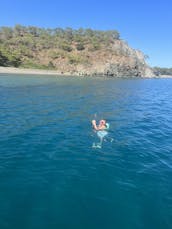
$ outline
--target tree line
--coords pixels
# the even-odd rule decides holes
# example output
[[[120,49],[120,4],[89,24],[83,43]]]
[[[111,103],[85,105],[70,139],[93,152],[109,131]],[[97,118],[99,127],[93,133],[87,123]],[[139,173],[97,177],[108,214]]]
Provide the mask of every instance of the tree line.
[[[154,67],[153,69],[155,74],[158,76],[159,75],[172,75],[172,68],[166,68],[158,67]]]
[[[51,58],[58,58],[58,56],[67,55],[64,53],[69,53],[73,51],[81,52],[86,49],[90,52],[100,49],[103,47],[107,47],[115,41],[113,40],[120,40],[120,33],[116,30],[109,30],[105,31],[99,30],[95,30],[88,28],[87,29],[81,28],[77,29],[67,28],[41,28],[33,26],[27,26],[17,25],[13,27],[0,27],[0,66],[13,66],[18,67],[23,65],[23,67],[25,63],[32,63],[32,68],[35,63],[35,67],[42,67],[40,66],[36,66],[36,58],[42,50],[52,50],[51,54]],[[52,68],[53,66],[50,61],[49,67],[48,65],[47,68]]]

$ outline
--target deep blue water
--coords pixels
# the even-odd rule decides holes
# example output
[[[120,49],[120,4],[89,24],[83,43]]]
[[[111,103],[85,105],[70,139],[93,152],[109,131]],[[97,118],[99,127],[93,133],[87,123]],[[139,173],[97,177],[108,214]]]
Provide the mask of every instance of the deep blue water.
[[[172,229],[172,79],[116,79],[66,78],[39,76],[0,75],[0,229],[116,229]],[[110,124],[109,137],[114,138],[113,142],[107,141],[103,143],[102,149],[93,149],[92,144],[95,137],[89,122],[96,117],[97,119],[106,118]]]

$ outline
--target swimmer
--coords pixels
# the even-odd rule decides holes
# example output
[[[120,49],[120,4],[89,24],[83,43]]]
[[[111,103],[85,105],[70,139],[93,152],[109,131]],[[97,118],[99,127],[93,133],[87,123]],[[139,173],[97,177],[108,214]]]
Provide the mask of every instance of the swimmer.
[[[93,128],[97,131],[103,130],[107,130],[109,128],[109,124],[105,121],[107,120],[101,119],[103,120],[100,120],[98,125],[96,124],[96,120],[92,120],[92,124]]]
[[[93,128],[97,133],[98,138],[99,136],[100,142],[96,144],[94,142],[92,147],[95,148],[100,148],[102,147],[102,143],[104,138],[108,133],[107,131],[109,128],[109,124],[105,121],[107,120],[101,119],[103,120],[100,120],[98,125],[96,124],[96,120],[92,120],[92,124]]]

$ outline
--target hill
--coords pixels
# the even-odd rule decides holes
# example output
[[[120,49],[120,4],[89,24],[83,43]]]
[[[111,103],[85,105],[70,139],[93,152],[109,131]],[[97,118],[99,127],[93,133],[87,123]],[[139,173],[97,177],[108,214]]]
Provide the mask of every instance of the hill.
[[[145,56],[141,51],[131,48],[126,42],[121,39],[118,31],[114,30],[103,31],[88,29],[81,29],[75,30],[71,28],[61,29],[63,28],[47,29],[32,26],[24,27],[26,26],[17,25],[14,27],[0,27],[0,66],[10,66],[24,68],[49,69],[56,70],[62,74],[67,72],[71,74],[82,75],[103,75],[111,77],[149,77],[154,76],[152,69],[145,62]]]

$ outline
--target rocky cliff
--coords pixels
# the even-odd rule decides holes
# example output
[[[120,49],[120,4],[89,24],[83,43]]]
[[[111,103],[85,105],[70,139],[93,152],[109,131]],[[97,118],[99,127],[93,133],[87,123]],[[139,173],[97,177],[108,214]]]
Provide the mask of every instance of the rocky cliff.
[[[116,40],[116,41],[106,49],[97,51],[94,52],[89,55],[89,64],[85,65],[86,64],[79,64],[71,68],[71,66],[68,66],[68,71],[71,71],[77,74],[100,75],[111,77],[154,77],[155,75],[152,69],[148,65],[145,60],[145,56],[141,51],[130,48],[127,43],[121,40]]]

